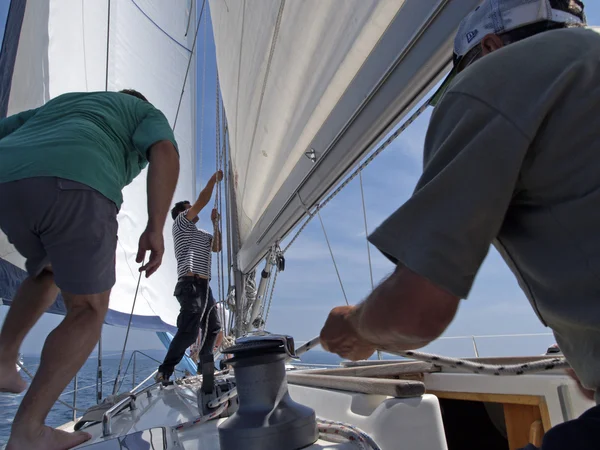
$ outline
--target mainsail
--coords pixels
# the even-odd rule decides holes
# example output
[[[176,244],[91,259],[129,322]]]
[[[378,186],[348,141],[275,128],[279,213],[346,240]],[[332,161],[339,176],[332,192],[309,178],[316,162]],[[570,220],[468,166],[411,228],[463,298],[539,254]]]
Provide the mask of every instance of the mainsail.
[[[218,68],[229,133],[230,154],[239,239],[237,267],[242,273],[249,273],[274,243],[280,241],[299,220],[388,132],[406,115],[439,80],[450,65],[453,36],[461,19],[478,4],[480,0],[306,0],[302,1],[270,0],[210,0]]]
[[[193,50],[198,13],[195,0],[154,1],[150,0],[12,0],[0,58],[0,113],[4,116],[42,105],[50,99],[66,92],[116,90],[132,88],[140,91],[165,114],[172,126],[176,121],[175,134],[179,145],[181,168],[179,182],[175,196],[179,198],[193,198],[195,182],[196,62]],[[146,225],[146,177],[144,172],[124,189],[124,203],[118,217],[119,227],[116,264],[117,283],[113,289],[106,324],[127,325],[137,285],[139,265],[135,262],[138,240]],[[161,269],[149,279],[142,278],[132,322],[133,327],[155,330],[173,330],[176,320],[177,308],[173,308],[173,292],[176,269],[169,217],[165,229],[165,253]],[[5,235],[0,234],[0,297],[9,304],[18,286],[25,276],[23,259],[8,242]],[[64,314],[64,306],[60,297],[49,312]]]

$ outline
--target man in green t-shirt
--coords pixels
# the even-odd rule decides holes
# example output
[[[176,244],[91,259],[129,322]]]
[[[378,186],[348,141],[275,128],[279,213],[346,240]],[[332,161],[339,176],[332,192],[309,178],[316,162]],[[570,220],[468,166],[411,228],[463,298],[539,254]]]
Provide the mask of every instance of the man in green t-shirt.
[[[150,251],[149,261],[140,269],[150,276],[160,267],[164,251],[163,228],[178,178],[179,160],[176,141],[167,119],[138,92],[128,90],[120,92],[70,93],[54,98],[42,107],[17,114],[0,121],[0,227],[25,260],[29,277],[22,283],[14,297],[0,334],[0,391],[20,393],[27,387],[15,367],[20,346],[25,336],[61,292],[68,312],[61,324],[48,336],[41,355],[41,364],[15,417],[7,449],[51,450],[74,447],[89,439],[89,434],[58,431],[44,425],[48,412],[66,386],[79,370],[97,343],[108,307],[110,291],[115,282],[115,253],[117,241],[117,214],[123,200],[121,191],[149,164],[147,192],[148,196],[148,224],[139,241],[138,262],[144,261],[146,252]]]

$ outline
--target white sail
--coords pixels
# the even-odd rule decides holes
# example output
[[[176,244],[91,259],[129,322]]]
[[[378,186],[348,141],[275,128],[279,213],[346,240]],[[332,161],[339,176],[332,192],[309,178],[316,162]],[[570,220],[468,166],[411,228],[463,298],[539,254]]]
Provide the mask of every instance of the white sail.
[[[439,80],[450,61],[453,36],[461,19],[477,4],[478,0],[316,0],[295,1],[275,0],[248,1],[244,0],[210,0],[219,76],[229,129],[241,248],[238,255],[238,266],[244,273],[252,269],[274,241],[280,240],[333,185]]]
[[[180,150],[181,171],[176,198],[191,198],[194,190],[195,158],[196,62],[192,51],[197,20],[196,2],[192,0],[157,1],[153,0],[29,0],[12,0],[0,65],[0,101],[9,115],[44,104],[48,100],[66,92],[116,90],[131,88],[141,92],[164,113],[173,126],[177,114],[175,134]],[[117,282],[112,292],[107,324],[126,325],[131,310],[138,277],[138,265],[135,261],[138,240],[147,222],[146,175],[145,171],[124,189],[124,202],[118,217],[119,226],[116,267]],[[176,270],[171,231],[172,222],[169,217],[165,229],[165,254],[162,267],[149,279],[142,278],[133,319],[133,327],[159,330],[171,329],[176,320],[177,310],[172,301]],[[0,296],[9,302],[19,281],[24,277],[23,260],[7,241],[6,236],[0,234]],[[63,309],[60,300],[51,311],[61,313]],[[185,86],[185,91],[178,111],[180,96]]]

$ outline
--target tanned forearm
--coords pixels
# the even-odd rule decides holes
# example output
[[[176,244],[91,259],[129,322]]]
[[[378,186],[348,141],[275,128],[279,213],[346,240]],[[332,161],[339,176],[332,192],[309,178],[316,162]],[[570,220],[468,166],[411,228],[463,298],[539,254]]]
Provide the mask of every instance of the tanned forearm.
[[[451,322],[457,311],[459,299],[446,291],[434,285],[426,279],[403,267],[399,267],[394,273],[377,287],[366,300],[357,307],[352,318],[357,331],[366,341],[370,342],[378,349],[391,352],[404,351],[423,347],[439,337]]]
[[[197,216],[204,207],[210,202],[216,182],[217,182],[215,174],[209,180],[204,189],[200,193],[196,201],[187,211],[186,216],[190,220]]]
[[[148,206],[148,229],[162,233],[167,216],[177,183],[179,172],[179,158],[176,150],[172,143],[168,141],[160,141],[152,146],[149,152],[149,168],[147,180]]]

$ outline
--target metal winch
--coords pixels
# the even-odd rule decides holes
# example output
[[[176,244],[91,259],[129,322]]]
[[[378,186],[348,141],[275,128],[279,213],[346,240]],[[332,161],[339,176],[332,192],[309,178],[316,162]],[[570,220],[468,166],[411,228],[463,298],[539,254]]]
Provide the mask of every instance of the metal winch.
[[[223,352],[234,356],[225,362],[234,368],[239,402],[238,410],[219,426],[220,450],[297,450],[314,444],[318,438],[316,415],[313,409],[295,402],[289,395],[284,361],[289,357],[296,359],[293,338],[289,336],[265,334],[245,337],[236,340],[236,344]]]

